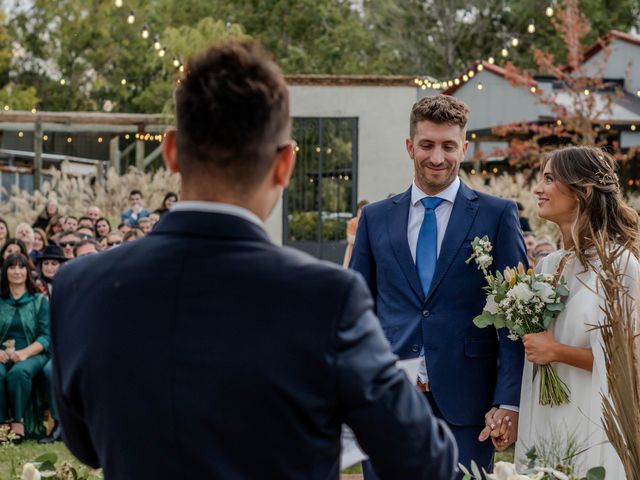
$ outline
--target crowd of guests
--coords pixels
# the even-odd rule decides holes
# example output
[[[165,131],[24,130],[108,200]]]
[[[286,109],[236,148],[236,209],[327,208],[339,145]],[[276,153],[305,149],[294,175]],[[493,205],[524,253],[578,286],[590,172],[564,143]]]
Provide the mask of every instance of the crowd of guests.
[[[25,222],[17,225],[13,237],[6,221],[0,217],[0,256],[2,260],[0,275],[0,424],[9,424],[11,441],[18,444],[25,436],[38,437],[43,444],[62,439],[56,407],[53,401],[49,344],[49,300],[53,288],[52,280],[62,265],[76,258],[115,248],[125,242],[134,241],[145,236],[178,199],[178,195],[170,191],[166,194],[159,209],[150,212],[143,205],[142,191],[132,190],[129,195],[129,207],[120,214],[120,224],[115,229],[97,206],[90,206],[80,215],[62,215],[56,202],[50,199],[32,225]],[[54,427],[49,435],[45,435],[43,418],[46,405],[54,422]]]

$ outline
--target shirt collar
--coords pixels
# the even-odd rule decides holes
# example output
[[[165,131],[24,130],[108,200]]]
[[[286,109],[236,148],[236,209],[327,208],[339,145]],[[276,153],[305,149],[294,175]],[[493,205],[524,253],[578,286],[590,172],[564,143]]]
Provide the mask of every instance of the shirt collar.
[[[245,208],[239,206],[221,202],[199,201],[179,201],[174,204],[169,211],[173,212],[188,211],[193,211],[213,213],[232,215],[242,218],[264,229],[264,224],[256,214]]]
[[[458,191],[460,187],[460,178],[456,177],[454,181],[444,190],[438,193],[435,197],[441,198],[453,204],[457,195]],[[431,196],[425,193],[419,188],[414,180],[412,185],[411,194],[411,202],[413,206],[417,205],[423,198]]]

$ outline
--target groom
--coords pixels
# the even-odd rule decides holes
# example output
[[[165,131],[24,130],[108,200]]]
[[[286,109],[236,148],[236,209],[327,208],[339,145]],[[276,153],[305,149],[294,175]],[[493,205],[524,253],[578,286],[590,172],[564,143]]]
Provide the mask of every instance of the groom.
[[[488,236],[493,246],[493,270],[526,262],[526,251],[520,228],[515,202],[474,191],[460,181],[458,172],[467,150],[466,131],[468,107],[452,96],[438,95],[423,98],[413,106],[410,117],[410,137],[406,141],[407,151],[414,164],[414,183],[403,194],[366,206],[361,214],[351,265],[364,276],[376,301],[376,312],[393,350],[401,359],[422,357],[417,387],[424,393],[434,412],[448,423],[458,443],[461,464],[468,466],[472,460],[488,469],[492,462],[494,447],[487,439],[491,424],[512,424],[509,440],[501,445],[492,433],[494,443],[502,449],[515,440],[523,361],[522,343],[509,340],[504,330],[496,332],[494,328],[478,329],[471,321],[485,306],[484,278],[474,263],[464,263],[472,254],[471,242],[476,237]],[[376,478],[369,464],[365,466],[365,478]],[[485,416],[490,419],[485,430]]]

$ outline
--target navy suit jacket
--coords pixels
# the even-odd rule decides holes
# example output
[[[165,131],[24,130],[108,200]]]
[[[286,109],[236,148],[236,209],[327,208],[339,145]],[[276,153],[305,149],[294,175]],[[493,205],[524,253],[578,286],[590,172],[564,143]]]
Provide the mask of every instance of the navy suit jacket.
[[[449,423],[460,426],[483,425],[485,413],[494,405],[503,404],[517,406],[519,402],[524,354],[521,342],[509,340],[505,329],[498,332],[493,328],[479,329],[472,323],[472,319],[481,313],[486,302],[485,279],[474,262],[464,263],[471,255],[471,242],[476,237],[488,236],[494,247],[492,268],[503,269],[521,262],[526,263],[526,251],[520,228],[515,202],[502,199],[475,191],[461,183],[442,244],[430,290],[425,298],[407,240],[408,217],[411,198],[411,189],[390,199],[367,205],[361,214],[350,266],[364,276],[375,299],[377,315],[395,353],[401,358],[417,357],[423,344],[432,394],[444,417]]]
[[[456,460],[455,445],[446,425],[432,416],[428,404],[395,366],[395,359],[373,312],[373,302],[361,276],[317,260],[299,252],[272,244],[260,227],[235,216],[198,212],[173,212],[164,217],[148,237],[100,254],[74,260],[57,274],[52,302],[53,362],[56,394],[66,445],[84,464],[103,467],[105,479],[181,478],[242,479],[337,479],[341,424],[348,423],[384,478],[450,479]]]

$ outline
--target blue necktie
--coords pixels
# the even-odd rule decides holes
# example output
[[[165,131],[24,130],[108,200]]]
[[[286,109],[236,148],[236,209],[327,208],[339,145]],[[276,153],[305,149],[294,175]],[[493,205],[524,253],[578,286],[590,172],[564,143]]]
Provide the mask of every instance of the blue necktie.
[[[425,209],[424,218],[419,232],[416,250],[416,267],[421,283],[424,294],[426,299],[434,275],[437,258],[437,223],[435,209],[445,200],[437,197],[425,197],[421,201]]]

